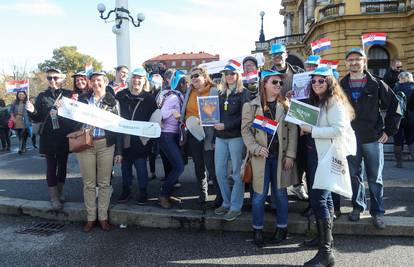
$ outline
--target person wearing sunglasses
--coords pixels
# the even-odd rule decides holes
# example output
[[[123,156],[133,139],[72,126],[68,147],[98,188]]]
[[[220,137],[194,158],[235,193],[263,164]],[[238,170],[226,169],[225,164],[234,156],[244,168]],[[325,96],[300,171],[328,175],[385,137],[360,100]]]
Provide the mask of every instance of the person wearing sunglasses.
[[[33,122],[41,123],[39,133],[40,137],[39,146],[39,153],[45,155],[47,169],[46,176],[50,198],[52,208],[58,210],[63,208],[63,187],[65,182],[67,170],[67,164],[69,149],[68,140],[66,135],[73,131],[73,122],[57,115],[57,101],[62,97],[71,97],[71,91],[63,88],[64,76],[60,70],[55,68],[51,68],[46,71],[46,78],[48,82],[48,88],[37,96],[36,100],[34,105],[27,101],[26,108]]]
[[[320,112],[317,125],[312,127],[304,124],[300,126],[301,130],[312,135],[316,149],[316,153],[308,153],[313,159],[308,160],[308,164],[313,164],[312,169],[316,171],[318,163],[318,159],[321,160],[333,144],[333,139],[341,141],[346,143],[344,137],[348,135],[355,140],[355,136],[351,126],[351,121],[355,116],[354,111],[342,89],[337,81],[334,77],[331,68],[322,66],[317,68],[311,74],[311,85],[312,89],[310,92],[309,103],[320,108]],[[319,250],[315,257],[305,263],[304,266],[330,266],[334,264],[335,260],[332,249],[333,239],[332,235],[333,217],[330,212],[333,206],[331,192],[327,190],[316,189],[312,188],[315,177],[315,172],[309,173],[310,179],[310,198],[311,206],[317,222],[318,237],[315,238],[316,242],[319,246]],[[332,177],[317,177],[320,179],[329,179]]]
[[[399,79],[398,77],[400,73],[404,72],[405,71],[402,67],[402,63],[401,60],[397,59],[393,59],[395,60],[392,60],[390,68],[389,67],[384,75],[384,82],[392,89],[394,89],[395,85],[398,83]]]
[[[392,90],[381,80],[373,76],[370,72],[366,70],[367,60],[365,52],[359,48],[352,48],[346,55],[345,59],[347,68],[349,73],[339,82],[347,95],[355,111],[356,117],[352,122],[352,126],[356,134],[358,147],[356,156],[352,156],[348,157],[353,193],[352,200],[353,210],[348,216],[349,221],[358,221],[360,218],[360,213],[364,211],[367,207],[365,192],[364,177],[367,179],[370,193],[370,212],[374,226],[379,229],[384,229],[386,225],[384,218],[383,175],[382,175],[384,164],[383,144],[387,142],[388,138],[397,133],[401,116],[398,111],[398,102],[396,97]],[[366,175],[363,175],[362,161],[364,162],[365,170],[367,170]],[[386,114],[383,118],[381,113]]]
[[[296,184],[298,180],[295,164],[297,145],[298,127],[284,120],[289,107],[289,100],[282,94],[284,85],[283,74],[276,71],[266,70],[261,72],[261,79],[258,97],[243,106],[241,127],[243,140],[246,147],[251,156],[251,161],[253,181],[252,183],[254,192],[252,202],[252,211],[253,221],[252,223],[254,242],[256,246],[261,247],[264,245],[263,233],[265,202],[270,186],[275,196],[276,211],[275,215],[276,219],[274,235],[270,238],[270,243],[279,243],[287,238],[288,214],[288,206],[287,187]],[[269,131],[272,127],[266,127],[267,123],[261,122],[256,122],[261,118],[256,116],[263,116],[268,119],[278,122],[278,126],[276,132]]]
[[[199,189],[199,196],[198,201],[203,212],[206,210],[206,204],[208,193],[208,185],[205,173],[206,167],[210,177],[216,177],[214,165],[214,127],[202,127],[205,134],[204,139],[199,139],[190,132],[188,132],[187,140],[185,146],[186,151],[191,155],[194,163],[194,167]],[[187,121],[188,118],[195,117],[199,119],[199,115],[197,101],[197,96],[207,96],[218,95],[218,90],[212,82],[210,77],[205,69],[198,67],[194,67],[190,72],[191,85],[186,92],[181,112],[181,121]],[[221,196],[217,187],[217,194],[215,202],[219,202],[221,197]]]
[[[241,70],[231,65],[226,65],[222,71],[222,78],[219,87],[219,99],[220,123],[214,125],[216,137],[215,144],[215,154],[214,154],[216,174],[223,201],[221,206],[215,210],[215,215],[224,215],[223,219],[227,221],[234,221],[241,213],[244,197],[244,185],[240,173],[243,157],[244,144],[241,135],[241,117],[243,104],[249,100],[249,94],[248,90],[244,88],[241,75]],[[230,188],[228,180],[228,161],[231,160],[232,171],[233,187]]]

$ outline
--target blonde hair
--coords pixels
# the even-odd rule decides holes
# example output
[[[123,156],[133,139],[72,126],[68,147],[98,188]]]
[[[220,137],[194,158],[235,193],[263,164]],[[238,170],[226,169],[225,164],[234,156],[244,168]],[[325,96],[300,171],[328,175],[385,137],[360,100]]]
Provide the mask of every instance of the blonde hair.
[[[198,67],[194,67],[196,68],[192,68],[189,74],[190,74],[191,77],[191,73],[196,72],[200,73],[204,78],[205,80],[205,85],[206,89],[208,87],[210,88],[214,86],[214,84],[207,72],[208,71],[204,68]],[[191,90],[192,89],[194,89],[194,87],[192,83],[190,85]]]
[[[150,87],[150,83],[147,77],[145,76],[141,76],[145,78],[145,82],[142,88],[142,91],[149,92],[151,92]],[[130,82],[128,87],[131,91],[132,89],[132,82]],[[135,75],[138,76],[140,75]],[[133,74],[132,76],[134,76]]]
[[[220,92],[221,93],[225,93],[229,88],[228,84],[225,79],[225,75],[223,71],[222,76],[220,82],[219,86],[218,84],[218,88]],[[242,81],[241,73],[239,72],[235,72],[237,76],[236,83],[236,91],[239,93],[243,91],[244,87]]]

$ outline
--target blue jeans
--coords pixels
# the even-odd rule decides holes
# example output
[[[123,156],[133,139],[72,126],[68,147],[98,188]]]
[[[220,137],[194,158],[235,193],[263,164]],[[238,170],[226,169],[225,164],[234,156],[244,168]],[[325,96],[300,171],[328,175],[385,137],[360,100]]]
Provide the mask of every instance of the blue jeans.
[[[139,189],[143,190],[147,188],[148,180],[148,172],[147,167],[146,158],[136,158],[138,159],[123,158],[121,168],[122,173],[123,185],[125,187],[129,186],[128,187],[132,185],[133,175],[132,167],[135,166],[135,168],[137,176]]]
[[[266,160],[265,167],[264,180],[264,184],[263,193],[260,194],[256,192],[253,193],[252,206],[253,225],[251,226],[255,229],[262,229],[264,221],[264,206],[266,198],[268,194],[270,184],[275,195],[276,203],[276,227],[281,228],[286,228],[288,221],[288,205],[287,188],[277,188],[277,167],[278,169],[277,155],[270,155]]]
[[[306,172],[309,182],[309,192],[310,204],[313,211],[315,215],[315,218],[320,219],[329,219],[330,215],[329,210],[333,210],[333,205],[332,196],[330,191],[317,189],[312,189],[315,178],[315,173],[317,168],[318,162],[318,157],[314,141],[309,135],[306,146],[307,146]],[[327,176],[323,178],[328,178]]]
[[[184,164],[181,152],[178,143],[178,133],[162,133],[159,141],[159,145],[161,150],[166,157],[171,167],[171,169],[167,175],[166,173],[165,181],[161,187],[161,191],[160,196],[170,197],[174,185],[184,170]]]
[[[244,198],[244,184],[241,178],[240,173],[243,157],[243,150],[244,144],[241,137],[225,139],[219,138],[217,136],[215,143],[215,166],[216,174],[221,193],[223,200],[222,207],[228,208],[232,211],[240,211],[242,207]],[[228,159],[230,159],[232,164],[232,178],[234,182],[232,189],[230,189],[227,172],[228,168]]]
[[[382,174],[384,163],[383,144],[376,142],[361,144],[357,143],[357,152],[356,156],[349,156],[348,160],[353,191],[352,202],[354,208],[362,211],[367,208],[365,188],[361,163],[364,159],[364,167],[368,183],[370,195],[370,200],[371,204],[370,211],[371,216],[383,215],[385,212],[383,201],[383,181]]]

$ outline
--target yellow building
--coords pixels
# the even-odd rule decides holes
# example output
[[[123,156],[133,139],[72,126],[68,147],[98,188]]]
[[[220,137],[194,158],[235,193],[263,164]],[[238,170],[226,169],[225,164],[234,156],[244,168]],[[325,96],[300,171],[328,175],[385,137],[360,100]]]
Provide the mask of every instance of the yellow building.
[[[284,30],[285,36],[277,37],[261,42],[256,42],[256,52],[268,53],[270,46],[275,43],[282,43],[287,46],[289,53],[288,62],[301,66],[311,52],[310,43],[321,38],[331,38],[332,48],[321,52],[322,58],[340,61],[338,70],[342,75],[346,73],[344,56],[349,49],[355,47],[362,47],[361,35],[365,33],[378,32],[387,32],[387,45],[376,45],[364,48],[369,58],[368,67],[376,75],[383,75],[389,66],[391,60],[397,58],[402,60],[404,70],[414,71],[414,0],[407,1],[403,0],[393,1],[373,0],[316,0],[281,0],[282,7],[279,13],[284,16]]]

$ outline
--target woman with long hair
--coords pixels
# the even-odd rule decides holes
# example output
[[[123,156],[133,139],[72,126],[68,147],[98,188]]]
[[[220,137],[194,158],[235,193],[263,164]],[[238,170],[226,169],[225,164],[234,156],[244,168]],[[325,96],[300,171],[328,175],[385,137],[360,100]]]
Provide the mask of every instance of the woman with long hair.
[[[31,125],[25,106],[28,101],[28,97],[26,91],[19,91],[16,95],[16,99],[13,104],[10,111],[12,118],[13,116],[14,125],[13,129],[14,129],[19,140],[19,148],[18,152],[21,156],[21,154],[26,152],[26,142],[29,136],[29,129]]]
[[[313,165],[316,172],[317,160],[321,160],[325,155],[333,144],[333,139],[340,139],[349,134],[354,137],[353,131],[350,124],[355,115],[352,107],[349,102],[347,97],[337,81],[334,77],[331,69],[326,67],[318,67],[315,71],[311,73],[311,81],[312,89],[310,92],[309,103],[320,108],[320,112],[317,125],[313,127],[308,125],[301,125],[300,127],[303,132],[310,133],[313,139],[317,154],[314,154],[314,159],[307,162]],[[330,212],[333,206],[331,192],[327,190],[313,189],[313,185],[315,173],[310,173],[310,184],[308,185],[310,190],[310,203],[317,222],[319,250],[315,257],[303,265],[306,266],[330,266],[334,264],[335,260],[332,250],[333,239],[332,234],[333,220],[333,216]],[[331,177],[317,177],[323,179],[328,179]]]
[[[254,242],[258,247],[262,247],[264,243],[262,231],[264,222],[264,206],[270,185],[275,194],[276,206],[276,229],[270,240],[271,243],[279,243],[287,238],[288,212],[288,206],[287,187],[297,183],[297,176],[295,164],[298,131],[296,125],[286,122],[285,117],[289,107],[289,101],[285,97],[283,93],[283,74],[276,71],[262,71],[259,89],[259,94],[255,99],[243,105],[242,124],[242,136],[247,149],[251,156],[251,162],[253,177],[253,192],[252,207]],[[270,127],[275,123],[265,123],[270,120],[278,122],[278,126],[275,132],[274,127]]]
[[[219,88],[219,100],[220,122],[214,125],[216,137],[215,144],[215,154],[214,154],[216,174],[223,201],[221,206],[215,210],[215,214],[220,215],[224,215],[223,219],[227,221],[233,221],[240,215],[243,204],[244,196],[244,185],[240,173],[243,157],[244,144],[241,135],[241,121],[242,109],[245,102],[249,101],[249,93],[244,87],[242,81],[241,70],[229,64],[225,66],[222,72],[222,79]],[[231,160],[232,170],[233,187],[231,188],[228,181],[228,161]]]

